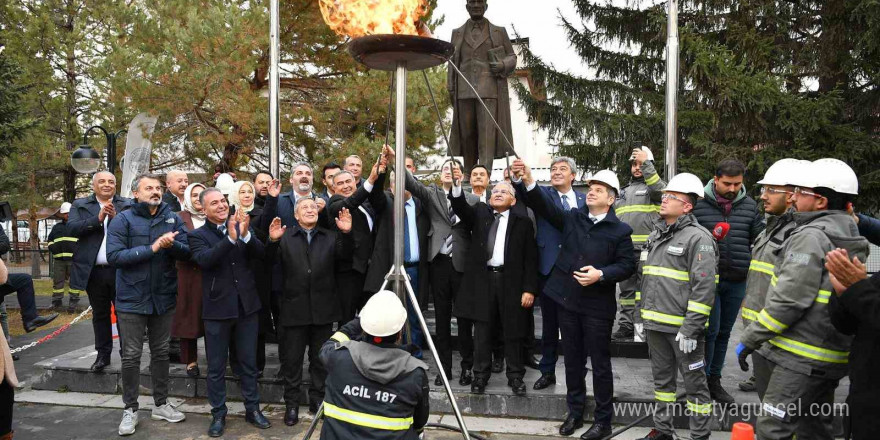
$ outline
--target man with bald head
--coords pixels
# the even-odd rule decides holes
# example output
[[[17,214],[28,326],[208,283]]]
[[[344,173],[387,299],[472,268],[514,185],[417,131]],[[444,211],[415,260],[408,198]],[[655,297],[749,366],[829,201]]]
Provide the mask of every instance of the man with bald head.
[[[168,204],[173,212],[181,212],[184,202],[185,190],[189,184],[187,175],[184,171],[176,170],[172,170],[168,172],[167,171],[165,180],[166,190],[162,201]]]
[[[97,351],[97,358],[92,367],[92,371],[99,372],[110,364],[110,356],[113,347],[110,311],[115,299],[115,268],[108,262],[106,248],[107,239],[106,234],[109,223],[118,213],[129,207],[131,200],[116,196],[116,177],[111,173],[104,171],[95,174],[92,179],[93,194],[87,197],[75,200],[70,210],[68,225],[70,235],[78,239],[78,247],[74,255],[69,291],[76,294],[87,293],[93,312],[92,324],[95,335],[95,347]]]

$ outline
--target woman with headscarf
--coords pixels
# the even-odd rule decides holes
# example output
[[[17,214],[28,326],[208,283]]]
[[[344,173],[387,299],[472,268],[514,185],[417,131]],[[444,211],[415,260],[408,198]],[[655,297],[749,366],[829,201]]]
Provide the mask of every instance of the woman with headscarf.
[[[255,236],[264,244],[268,244],[268,225],[272,219],[264,219],[263,208],[255,203],[257,194],[255,186],[252,182],[245,180],[235,181],[229,196],[229,204],[235,207],[235,212],[242,211],[247,212],[251,219],[250,223]],[[257,353],[257,366],[260,371],[260,377],[265,366],[265,344],[267,332],[274,332],[271,320],[270,305],[271,287],[271,268],[257,260],[251,260],[251,267],[256,277],[256,284],[262,307],[260,313]],[[233,351],[230,350],[232,360],[234,360]]]
[[[178,261],[177,265],[178,271],[178,292],[176,309],[172,323],[172,336],[180,339],[180,354],[181,362],[187,365],[186,372],[191,377],[198,377],[200,373],[197,361],[197,339],[204,336],[204,330],[202,318],[202,278],[201,271],[198,265],[189,261]],[[189,233],[205,224],[206,219],[199,198],[200,194],[207,187],[200,183],[192,183],[185,189],[183,210],[178,214],[184,222]]]

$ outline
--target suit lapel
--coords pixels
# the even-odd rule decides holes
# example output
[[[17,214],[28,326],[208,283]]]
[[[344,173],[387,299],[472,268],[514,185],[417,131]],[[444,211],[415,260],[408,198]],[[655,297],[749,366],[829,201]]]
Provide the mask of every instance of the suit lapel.
[[[449,217],[448,212],[449,209],[448,200],[445,196],[445,192],[441,187],[440,191],[436,191],[435,194],[438,200],[438,206],[441,207],[441,212],[443,213],[442,217],[446,223],[451,226],[453,225]]]
[[[581,208],[585,206],[585,196],[582,194],[575,192],[576,195],[578,208]]]
[[[505,247],[504,252],[505,264],[509,263],[508,262],[508,251],[510,244],[510,240],[512,231],[514,227],[516,221],[518,220],[509,209],[508,214],[508,221],[507,228],[505,232]]]

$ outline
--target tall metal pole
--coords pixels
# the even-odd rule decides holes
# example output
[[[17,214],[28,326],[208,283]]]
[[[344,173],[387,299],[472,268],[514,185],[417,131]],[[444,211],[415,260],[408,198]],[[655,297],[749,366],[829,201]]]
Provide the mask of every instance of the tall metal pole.
[[[396,158],[395,162],[394,203],[394,268],[404,268],[404,230],[405,224],[404,219],[405,199],[402,189],[405,185],[406,170],[405,166],[406,148],[406,126],[407,122],[406,111],[407,77],[406,61],[399,61],[396,70],[396,94],[395,147]],[[394,283],[395,291],[402,301],[406,301],[405,289],[403,281],[404,273],[400,273]]]
[[[665,125],[666,163],[666,175],[667,181],[675,175],[677,170],[677,104],[679,61],[679,41],[677,13],[678,9],[678,0],[667,0],[668,12],[666,58],[666,114]]]
[[[280,130],[279,107],[279,89],[280,85],[279,68],[280,48],[279,35],[280,31],[279,18],[279,0],[270,0],[270,68],[269,75],[270,79],[269,84],[269,133],[270,155],[270,172],[274,178],[280,179],[280,146],[279,142]]]

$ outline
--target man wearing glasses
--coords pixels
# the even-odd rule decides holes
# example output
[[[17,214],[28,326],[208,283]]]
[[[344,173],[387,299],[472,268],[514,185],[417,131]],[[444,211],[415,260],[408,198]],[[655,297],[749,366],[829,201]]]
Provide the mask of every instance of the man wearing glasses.
[[[762,185],[760,198],[767,216],[767,227],[758,237],[752,250],[752,258],[747,279],[746,295],[741,312],[744,328],[757,320],[758,313],[763,309],[765,299],[778,259],[778,254],[790,230],[795,227],[793,220],[794,213],[793,196],[796,185],[803,184],[803,179],[810,176],[806,168],[811,162],[787,158],[776,162],[767,171],[764,177],[758,184]],[[769,376],[769,367],[765,358],[758,353],[753,353],[752,358],[755,368],[752,377],[740,384],[740,389],[747,391],[757,390],[759,397],[763,398]]]
[[[655,396],[658,406],[654,413],[654,428],[645,440],[673,440],[673,407],[676,401],[677,374],[682,371],[686,393],[686,406],[690,416],[691,439],[704,440],[709,438],[712,410],[712,403],[705,373],[704,349],[706,327],[715,297],[716,269],[718,261],[718,247],[710,232],[700,225],[692,212],[698,198],[704,194],[700,179],[690,173],[681,173],[672,178],[664,190],[660,211],[662,221],[658,222],[640,256],[642,300],[636,304],[643,322],[635,325],[637,333],[645,331],[651,362]]]

